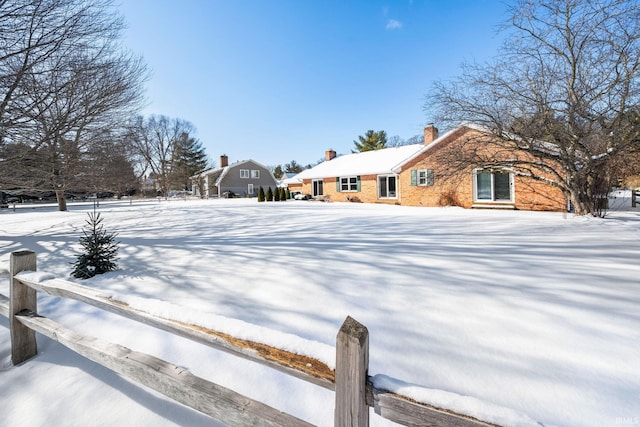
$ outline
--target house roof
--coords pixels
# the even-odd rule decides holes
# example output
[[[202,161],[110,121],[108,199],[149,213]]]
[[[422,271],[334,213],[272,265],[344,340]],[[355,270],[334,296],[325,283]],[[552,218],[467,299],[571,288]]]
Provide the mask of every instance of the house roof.
[[[416,144],[350,154],[337,157],[329,161],[325,161],[310,169],[305,170],[295,176],[291,181],[300,182],[304,179],[328,178],[333,177],[355,175],[373,175],[399,172],[406,163],[412,160],[446,140],[455,133],[464,128],[472,129],[482,132],[489,133],[488,129],[481,126],[469,123],[464,123],[445,133],[428,144]]]
[[[325,161],[310,169],[306,169],[294,177],[298,180],[355,175],[364,175],[392,173],[396,167],[400,166],[426,146],[419,144],[413,144],[404,146],[383,149],[350,154],[337,157],[331,160]]]
[[[291,184],[299,182],[297,178],[297,174],[293,173],[285,173],[283,178],[280,180],[280,184],[285,185]]]
[[[275,182],[276,181],[272,174],[267,167],[256,161],[250,159],[236,162],[230,165],[220,168],[207,169],[191,177],[191,179],[196,179],[200,177],[209,176],[209,181],[213,180],[215,184],[213,185],[218,185],[230,169],[238,167],[243,165],[247,163],[252,163],[257,166],[266,169],[271,175]]]
[[[463,123],[458,126],[454,128],[443,134],[431,142],[425,145],[423,144],[418,145],[419,149],[414,152],[413,154],[408,157],[402,162],[396,165],[392,170],[394,172],[399,172],[402,166],[406,163],[412,160],[446,140],[452,135],[462,129],[465,128],[480,131],[478,132],[490,133],[489,129],[484,127],[470,123]]]
[[[487,127],[473,123],[465,122],[443,134],[428,144],[416,144],[370,151],[340,156],[328,161],[323,162],[312,168],[303,171],[287,181],[300,182],[304,179],[315,179],[345,176],[362,175],[374,175],[400,172],[404,165],[447,140],[454,134],[464,129],[477,131],[483,133],[490,134],[494,133]],[[546,148],[550,152],[558,150],[553,144],[537,141],[540,147]],[[509,138],[515,138],[513,135],[504,135]]]

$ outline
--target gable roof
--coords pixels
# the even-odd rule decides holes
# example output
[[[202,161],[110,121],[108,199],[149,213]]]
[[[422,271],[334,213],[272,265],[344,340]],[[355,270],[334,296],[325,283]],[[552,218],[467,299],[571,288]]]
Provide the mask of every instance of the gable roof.
[[[350,154],[337,157],[331,160],[325,161],[310,169],[305,170],[295,176],[296,180],[334,177],[356,175],[367,175],[392,173],[396,167],[400,166],[422,149],[425,146],[421,144],[413,144],[404,146],[382,149]]]
[[[268,168],[256,161],[250,159],[236,162],[230,165],[220,168],[207,169],[191,177],[191,179],[196,179],[200,177],[209,176],[209,180],[214,182],[214,185],[218,186],[227,173],[232,169],[243,165],[247,163],[252,163],[257,166],[267,170],[270,174],[274,181],[276,181],[272,173]]]
[[[314,179],[360,175],[373,175],[399,173],[404,165],[440,144],[446,141],[459,132],[471,130],[491,135],[494,133],[488,127],[468,122],[464,122],[443,134],[428,144],[416,144],[344,155],[321,163],[310,169],[305,170],[295,176],[291,181],[300,182],[304,179]],[[557,147],[550,143],[536,141],[540,146],[551,152],[557,151]],[[514,136],[505,134],[506,137],[513,139]]]
[[[399,172],[403,165],[421,155],[432,148],[446,140],[452,135],[465,128],[485,133],[491,133],[488,129],[484,127],[470,123],[463,123],[448,131],[437,138],[431,142],[427,144],[419,144],[419,149],[414,152],[413,154],[406,158],[403,162],[396,165],[392,170],[394,172]]]
[[[423,146],[421,150],[417,151],[414,155],[407,159],[405,163],[421,155],[425,152],[440,144],[446,140],[451,136],[463,130],[468,130],[475,131],[489,135],[497,136],[496,132],[486,126],[469,122],[464,122],[450,130],[428,144]],[[538,140],[528,141],[529,144],[535,144],[537,149],[551,155],[557,155],[559,150],[557,145],[549,142]],[[507,132],[502,132],[502,138],[513,141],[519,142],[523,142],[523,139],[517,135],[511,134]],[[398,165],[398,167],[394,169],[394,172],[399,171],[402,165]]]

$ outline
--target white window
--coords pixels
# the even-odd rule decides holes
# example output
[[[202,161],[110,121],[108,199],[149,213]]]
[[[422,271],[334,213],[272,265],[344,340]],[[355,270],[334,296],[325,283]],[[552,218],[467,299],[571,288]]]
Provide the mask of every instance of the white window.
[[[240,170],[240,178],[244,178],[248,179],[249,177],[249,170]]]
[[[248,184],[247,194],[249,195],[253,195],[254,193],[254,185],[252,184]]]
[[[344,192],[354,192],[359,191],[359,177],[355,176],[348,177],[339,177],[339,191]]]
[[[476,201],[484,201],[509,202],[513,201],[513,175],[507,171],[492,171],[476,170],[474,173],[474,197]]]
[[[378,198],[383,199],[397,199],[397,175],[386,175],[384,176],[378,176]]]
[[[433,186],[434,184],[434,174],[432,169],[426,169],[424,170],[418,170],[417,173],[417,181],[418,179],[417,185],[420,186]]]
[[[259,179],[260,177],[260,171],[258,170],[251,170],[251,178],[255,179]]]
[[[312,183],[313,196],[320,196],[324,195],[323,188],[323,180],[319,179],[321,180],[313,180]]]
[[[420,170],[411,170],[411,186],[434,186],[434,169],[422,169]]]

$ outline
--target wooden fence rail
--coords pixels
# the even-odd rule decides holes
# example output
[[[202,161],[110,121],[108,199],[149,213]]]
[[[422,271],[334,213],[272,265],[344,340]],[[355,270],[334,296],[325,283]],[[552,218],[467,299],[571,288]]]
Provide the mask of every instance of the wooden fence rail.
[[[36,299],[38,290],[54,296],[80,301],[122,316],[267,366],[322,387],[335,391],[334,426],[369,426],[369,407],[373,407],[377,415],[407,426],[461,427],[495,426],[482,421],[416,402],[385,390],[377,389],[368,375],[369,341],[367,328],[350,317],[345,320],[336,338],[336,372],[322,362],[259,343],[235,338],[222,332],[152,315],[122,302],[106,297],[93,289],[63,280],[55,279],[40,282],[15,275],[24,271],[36,271],[36,254],[30,250],[11,253],[10,266],[10,297],[0,294],[0,314],[9,318],[11,339],[11,360],[15,366],[37,355],[36,332],[48,337],[89,359],[224,423],[233,426],[307,426],[311,424],[192,374],[187,370],[150,355],[133,351],[123,346],[79,334],[37,313]]]

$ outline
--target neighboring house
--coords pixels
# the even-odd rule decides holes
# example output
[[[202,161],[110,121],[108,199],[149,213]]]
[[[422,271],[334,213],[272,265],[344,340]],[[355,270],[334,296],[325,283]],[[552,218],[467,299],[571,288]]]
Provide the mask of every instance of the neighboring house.
[[[452,172],[437,160],[448,150],[453,152],[460,149],[460,141],[476,145],[472,149],[484,149],[483,138],[491,138],[490,134],[473,125],[462,125],[439,137],[437,129],[430,125],[424,129],[425,138],[424,143],[351,154],[337,157],[334,150],[326,150],[324,162],[295,176],[295,182],[289,185],[290,191],[299,191],[317,198],[334,201],[357,201],[369,203],[384,203],[414,206],[461,206],[467,208],[491,208],[561,211],[567,210],[567,200],[560,190],[547,184],[517,175],[506,169],[485,170],[478,168],[468,167],[462,171]]]
[[[289,183],[294,183],[296,179],[291,179],[295,177],[296,173],[283,173],[282,177],[278,180],[278,187],[288,188],[287,187]]]
[[[191,177],[194,195],[204,198],[226,197],[231,193],[238,196],[245,197],[257,196],[260,186],[266,191],[267,187],[277,188],[277,182],[270,170],[259,163],[252,160],[240,161],[230,165],[228,163],[228,157],[224,155],[220,157],[220,168],[206,170],[199,174]]]
[[[292,177],[286,178],[288,179],[283,180],[282,185],[286,187],[289,191],[292,198],[297,194],[304,194],[304,180],[297,177],[298,173]],[[309,190],[307,193],[308,194],[312,193]]]

